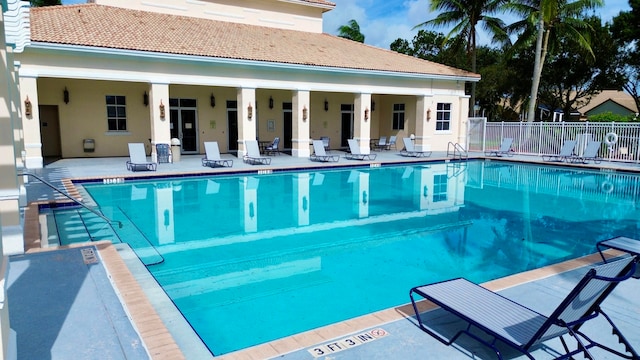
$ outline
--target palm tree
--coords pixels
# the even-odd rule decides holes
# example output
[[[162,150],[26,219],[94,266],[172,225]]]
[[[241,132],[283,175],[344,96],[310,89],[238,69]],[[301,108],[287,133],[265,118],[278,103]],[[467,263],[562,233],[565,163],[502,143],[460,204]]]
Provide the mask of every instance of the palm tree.
[[[343,25],[338,28],[339,33],[338,36],[344,38],[359,42],[364,44],[365,36],[360,31],[360,27],[356,20],[352,19],[348,23],[348,25]]]
[[[493,14],[502,10],[504,5],[507,0],[431,0],[430,11],[440,11],[440,14],[435,18],[427,21],[416,26],[417,27],[430,26],[436,27],[453,26],[452,30],[445,36],[445,42],[449,41],[452,37],[459,37],[466,40],[466,50],[469,57],[472,72],[477,72],[476,58],[477,26],[481,22],[484,30],[491,34],[494,42],[504,43],[509,41],[505,28],[504,22],[500,19],[489,15]],[[472,83],[470,112],[472,113],[475,102],[475,94],[476,82]]]
[[[560,38],[560,33],[565,38],[575,42],[580,46],[586,49],[593,55],[590,45],[590,38],[589,33],[593,30],[584,16],[587,10],[594,9],[603,5],[603,0],[578,0],[571,2],[564,0],[524,0],[520,2],[513,2],[509,6],[512,11],[524,16],[524,20],[515,23],[510,26],[511,31],[521,31],[520,35],[514,46],[516,48],[529,45],[535,35],[536,45],[535,56],[530,97],[528,107],[527,122],[533,122],[535,118],[536,107],[538,92],[542,71],[547,54],[554,41]]]

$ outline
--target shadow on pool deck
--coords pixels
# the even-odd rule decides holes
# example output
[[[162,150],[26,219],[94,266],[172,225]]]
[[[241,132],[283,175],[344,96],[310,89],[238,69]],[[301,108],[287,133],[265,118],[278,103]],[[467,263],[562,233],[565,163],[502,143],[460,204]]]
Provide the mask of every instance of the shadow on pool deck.
[[[9,264],[8,289],[10,324],[17,334],[17,347],[18,359],[148,359],[149,356],[112,286],[108,275],[95,247],[85,247],[9,256]]]

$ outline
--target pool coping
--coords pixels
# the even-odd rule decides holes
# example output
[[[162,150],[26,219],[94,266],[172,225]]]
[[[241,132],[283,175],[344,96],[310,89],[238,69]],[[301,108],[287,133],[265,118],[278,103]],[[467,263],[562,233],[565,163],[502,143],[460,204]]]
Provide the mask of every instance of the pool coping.
[[[131,315],[134,324],[153,359],[185,359],[184,355],[161,318],[127,265],[111,242],[107,241],[89,243],[97,247],[118,293],[122,294],[123,304]],[[376,312],[290,336],[285,338],[215,357],[221,359],[259,359],[272,358],[313,346],[334,339],[352,334],[366,329],[413,316],[413,310],[409,303]],[[435,163],[466,162],[466,160],[454,160],[446,158],[430,158],[417,161],[347,163],[334,165],[296,166],[239,170],[226,169],[213,173],[186,172],[163,174],[143,174],[132,176],[96,177],[82,177],[66,178],[61,180],[68,194],[82,201],[81,190],[75,184],[102,182],[106,183],[106,179],[149,180],[168,178],[232,176],[243,175],[265,175],[281,172],[383,167]],[[494,280],[483,284],[486,288],[496,291],[555,275],[600,261],[598,253]],[[86,246],[86,243],[53,247],[42,247],[39,218],[39,207],[55,207],[70,203],[70,200],[32,201],[25,209],[25,252],[52,251],[65,248]],[[582,168],[586,170],[638,173],[636,169],[602,167],[601,164],[575,164],[526,160],[515,158],[475,156],[467,160],[501,161],[550,165],[571,168]],[[434,307],[422,301],[419,306],[422,312]],[[607,256],[616,256],[619,252],[608,249]]]

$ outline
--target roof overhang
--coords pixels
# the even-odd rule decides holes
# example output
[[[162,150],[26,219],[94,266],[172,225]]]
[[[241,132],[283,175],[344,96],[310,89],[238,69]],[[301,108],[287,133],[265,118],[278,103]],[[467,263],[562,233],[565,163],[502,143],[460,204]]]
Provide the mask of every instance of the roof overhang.
[[[335,8],[335,4],[321,3],[312,2],[301,0],[279,0],[280,2],[289,3],[319,8],[324,9],[324,12],[329,11]]]
[[[108,57],[137,58],[167,62],[186,63],[200,63],[216,65],[234,66],[244,68],[262,69],[266,70],[271,69],[283,71],[312,71],[318,73],[330,73],[336,75],[355,75],[380,78],[404,78],[418,80],[432,80],[472,82],[480,81],[480,77],[466,76],[458,76],[387,71],[346,68],[262,61],[200,56],[118,49],[38,42],[31,42],[29,48],[46,51],[62,53],[93,54]]]

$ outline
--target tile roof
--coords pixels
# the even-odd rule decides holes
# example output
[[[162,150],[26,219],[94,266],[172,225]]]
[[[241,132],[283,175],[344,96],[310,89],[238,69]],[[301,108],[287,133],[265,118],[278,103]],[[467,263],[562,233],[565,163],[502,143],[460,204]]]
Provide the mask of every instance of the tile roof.
[[[142,11],[94,4],[83,4],[32,8],[30,12],[31,42],[49,43],[165,53],[231,59],[259,61],[338,68],[444,76],[480,78],[477,74],[340,38],[332,35],[289,30]]]
[[[635,112],[639,111],[632,96],[624,91],[610,90],[604,90],[591,98],[587,104],[583,106],[578,109],[582,114],[584,114],[602,105],[608,101],[612,101],[623,107],[627,108],[630,111]]]

